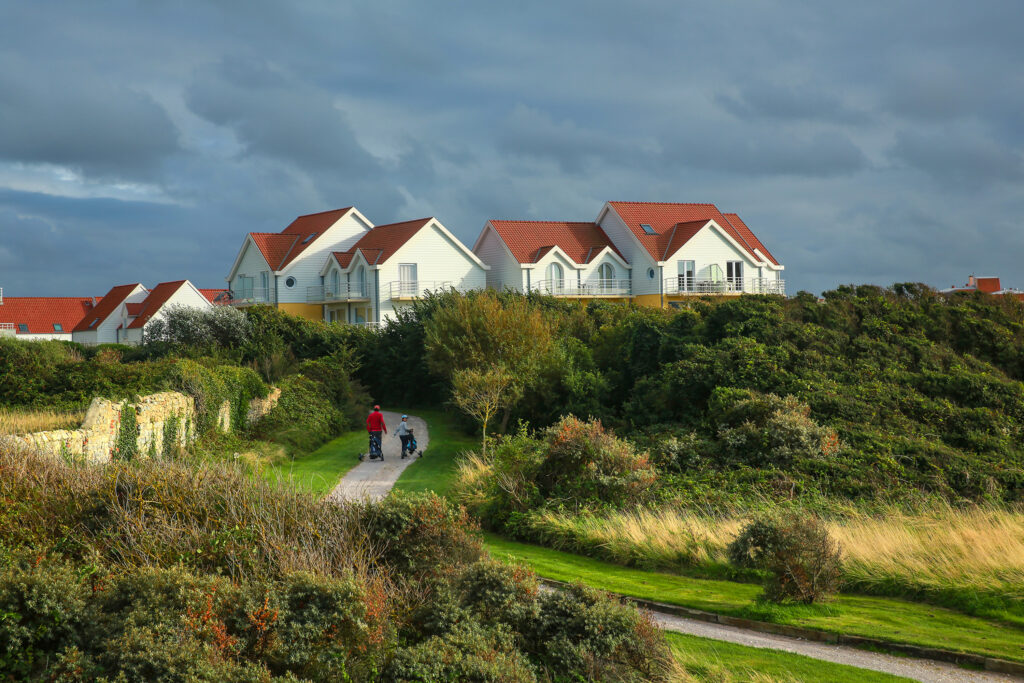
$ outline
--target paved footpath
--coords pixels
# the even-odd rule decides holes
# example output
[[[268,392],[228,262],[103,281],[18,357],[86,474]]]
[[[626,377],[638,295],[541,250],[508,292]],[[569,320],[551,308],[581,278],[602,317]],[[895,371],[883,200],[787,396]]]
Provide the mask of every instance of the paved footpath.
[[[338,501],[367,499],[378,500],[384,497],[391,489],[404,469],[417,458],[412,457],[400,459],[400,440],[394,435],[401,420],[401,414],[382,410],[389,433],[384,435],[382,440],[383,460],[364,460],[346,473],[329,496],[329,499]],[[417,441],[417,449],[426,452],[429,439],[426,423],[420,418],[410,415],[408,421]]]
[[[772,634],[767,634],[655,612],[650,612],[662,629],[753,647],[779,650],[803,655],[812,658],[891,674],[929,683],[980,683],[1021,681],[1013,676],[963,669],[950,664],[872,652],[846,646],[825,644]],[[402,472],[415,458],[400,459],[400,442],[393,434],[400,420],[400,414],[384,410],[384,418],[390,432],[383,440],[384,461],[362,461],[344,476],[329,496],[331,500],[381,499],[390,491]],[[426,451],[429,439],[427,424],[420,418],[411,415],[408,420],[416,436],[419,449]]]

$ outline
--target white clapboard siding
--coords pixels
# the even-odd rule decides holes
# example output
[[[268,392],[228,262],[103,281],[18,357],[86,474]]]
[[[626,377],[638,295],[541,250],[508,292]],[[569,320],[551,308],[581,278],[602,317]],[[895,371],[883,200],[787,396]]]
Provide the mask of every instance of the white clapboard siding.
[[[718,265],[724,277],[727,261],[744,261],[744,278],[757,277],[759,271],[756,263],[745,250],[738,249],[729,242],[716,227],[709,225],[699,231],[674,255],[670,255],[670,262],[665,265],[665,278],[675,277],[678,273],[678,261],[691,260],[695,262],[695,277],[699,279],[710,278],[713,265]]]
[[[607,206],[599,218],[598,223],[631,266],[632,292],[633,296],[647,294],[658,294],[661,290],[660,272],[654,260],[643,246],[639,244],[635,237],[616,212]],[[648,270],[654,268],[655,274],[653,278],[649,277]]]
[[[512,255],[496,232],[488,226],[485,226],[482,236],[479,240],[475,253],[481,261],[490,266],[490,270],[486,272],[487,287],[500,290],[507,288],[519,291],[524,291],[525,279],[522,267]]]
[[[278,275],[277,295],[279,303],[306,303],[307,287],[321,286],[320,272],[331,252],[342,252],[351,248],[372,226],[364,222],[351,211],[336,222],[332,226],[316,237],[308,247]],[[295,277],[295,284],[292,288],[286,287],[287,277]],[[254,286],[259,288],[258,278]]]
[[[237,297],[242,290],[240,283],[240,277],[251,277],[253,281],[253,288],[258,289],[262,287],[260,273],[267,273],[269,288],[273,290],[273,277],[271,269],[257,246],[246,235],[244,250],[239,265],[233,280],[229,281],[229,287]]]

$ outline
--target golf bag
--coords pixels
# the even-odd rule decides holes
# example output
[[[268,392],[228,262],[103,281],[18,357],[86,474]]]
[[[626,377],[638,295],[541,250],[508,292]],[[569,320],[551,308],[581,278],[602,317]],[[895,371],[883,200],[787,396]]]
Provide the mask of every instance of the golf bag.
[[[379,459],[383,460],[383,454],[380,441],[375,435],[371,434],[369,436],[369,451],[368,455],[370,460]],[[362,460],[366,457],[364,454],[360,454],[359,459]]]
[[[403,459],[413,455],[423,456],[422,451],[417,452],[417,443],[414,434],[414,430],[410,429],[408,431],[408,439],[403,446],[402,455]]]

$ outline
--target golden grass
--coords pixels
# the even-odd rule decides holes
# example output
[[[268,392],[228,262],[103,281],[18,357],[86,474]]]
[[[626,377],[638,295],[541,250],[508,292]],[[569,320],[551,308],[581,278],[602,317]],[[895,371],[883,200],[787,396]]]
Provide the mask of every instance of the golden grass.
[[[19,434],[62,429],[76,429],[80,427],[84,419],[85,411],[67,412],[58,412],[50,410],[18,410],[0,407],[0,434]]]

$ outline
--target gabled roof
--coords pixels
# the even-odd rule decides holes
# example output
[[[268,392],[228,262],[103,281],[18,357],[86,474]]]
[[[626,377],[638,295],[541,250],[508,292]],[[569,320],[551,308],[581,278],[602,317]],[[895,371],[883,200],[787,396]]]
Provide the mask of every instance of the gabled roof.
[[[773,265],[780,265],[779,263],[758,238],[753,233],[741,218],[736,213],[726,213],[724,216],[740,234],[748,244],[755,248],[766,257]]]
[[[385,262],[390,258],[410,239],[420,230],[435,219],[431,217],[408,221],[376,226],[365,234],[348,250],[344,252],[333,252],[334,257],[342,268],[348,268],[357,252],[362,252],[364,259],[371,265],[379,265]]]
[[[228,297],[229,289],[213,289],[201,288],[198,290],[209,302],[216,304],[220,300],[222,301]]]
[[[506,220],[491,220],[489,223],[506,245],[516,260],[522,264],[535,263],[557,246],[571,259],[578,264],[588,263],[605,248],[609,248],[625,262],[625,258],[598,224],[591,222],[540,221]]]
[[[339,209],[298,217],[280,233],[248,233],[273,271],[280,271],[293,261],[321,235],[354,207],[346,207]]]
[[[93,299],[89,297],[4,297],[0,306],[0,322],[14,324],[20,333],[19,325],[27,325],[27,334],[55,333],[54,323],[60,325],[62,332],[70,333],[85,315],[91,310]]]
[[[751,242],[752,232],[743,224],[743,232],[739,229],[713,204],[638,202],[626,202],[614,201],[608,203],[636,237],[638,241],[656,261],[663,261],[672,238],[673,229],[682,224],[706,223],[710,220],[714,221],[757,262],[764,260],[755,253],[754,249],[764,247],[755,237]],[[640,226],[649,225],[654,232],[649,233]],[[762,249],[765,256],[769,256],[766,250]],[[774,266],[778,264],[772,259]]]
[[[85,332],[94,330],[115,311],[118,307],[137,287],[141,286],[140,282],[126,285],[115,286],[101,299],[91,311],[82,318],[74,328],[73,332]]]
[[[125,304],[125,308],[127,315],[132,316],[137,316],[144,310],[145,304],[145,300],[140,302],[130,302]]]
[[[143,327],[177,291],[187,284],[187,280],[159,283],[152,291],[150,291],[147,297],[141,304],[141,309],[135,313],[131,310],[139,304],[127,304],[128,314],[138,316],[128,324],[127,329],[138,329]]]

